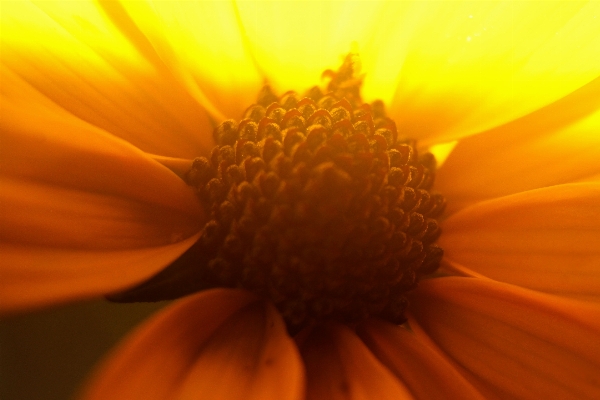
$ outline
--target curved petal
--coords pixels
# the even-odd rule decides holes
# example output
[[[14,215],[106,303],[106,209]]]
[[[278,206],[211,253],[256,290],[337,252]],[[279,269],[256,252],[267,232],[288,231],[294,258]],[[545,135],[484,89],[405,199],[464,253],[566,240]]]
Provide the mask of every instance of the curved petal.
[[[551,105],[520,119],[484,133],[460,140],[437,173],[436,188],[447,197],[449,213],[483,200],[552,185],[592,179],[600,173],[600,165],[597,160],[600,155],[600,136],[598,132],[600,125],[600,77],[579,90]]]
[[[481,400],[485,398],[435,349],[430,347],[407,329],[377,320],[372,320],[359,327],[359,335],[377,358],[402,380],[410,390],[414,397],[418,399],[477,399]]]
[[[600,209],[600,183],[582,183],[578,184],[562,185],[526,192],[480,203],[465,209],[447,219],[443,224],[444,233],[439,240],[440,246],[444,248],[447,259],[493,279],[547,292],[564,295],[600,299]]]
[[[184,86],[193,97],[208,110],[217,124],[226,118],[241,118],[244,110],[255,101],[264,79],[259,72],[246,48],[243,34],[241,30],[233,2],[156,2],[151,4],[146,2],[112,2],[106,1],[101,4],[115,23],[139,48],[150,48],[142,51],[160,57],[159,63],[167,67],[174,79]]]
[[[2,308],[10,310],[47,303],[95,295],[125,288],[147,278],[174,260],[192,245],[205,219],[203,212],[193,191],[175,174],[129,144],[63,112],[39,104],[24,110],[4,100],[0,131],[3,152],[0,161],[0,174],[2,209],[0,213],[0,239],[6,252],[0,264],[3,297]]]
[[[198,240],[198,234],[185,240],[172,244],[152,247],[110,251],[77,249],[8,243],[0,243],[0,314],[20,312],[49,305],[101,296],[110,292],[123,290],[142,281],[156,273],[176,259]]]
[[[83,398],[89,400],[97,399],[156,400],[197,398],[201,395],[210,393],[210,398],[288,399],[301,400],[303,393],[303,370],[297,348],[287,334],[282,320],[271,306],[257,301],[250,293],[236,290],[216,289],[203,292],[179,301],[148,321],[127,338],[98,371],[86,389]]]
[[[111,23],[97,4],[90,2],[11,2],[2,5],[2,65],[12,71],[18,77],[64,109],[84,120],[126,140],[145,151],[156,154],[192,158],[209,151],[212,144],[212,126],[204,110],[167,71],[163,64],[149,62]],[[22,96],[19,83],[14,79],[3,81],[3,90],[9,90]],[[29,98],[23,96],[20,100],[23,105],[29,104]]]
[[[600,397],[600,380],[597,373],[600,368],[600,349],[597,344],[600,338],[600,308],[594,305],[544,294],[489,280],[470,278],[448,277],[423,281],[411,296],[410,318],[415,320],[437,345],[469,373],[473,381],[496,397],[524,399],[554,398],[569,399],[594,399]]]
[[[285,324],[275,308],[269,304],[262,303],[253,305],[233,315],[216,331],[205,345],[181,386],[181,390],[177,396],[178,400],[197,399],[200,393],[210,393],[210,398],[215,400],[222,399],[242,398],[250,400],[303,400],[305,390],[304,367],[295,343],[288,335]]]
[[[0,241],[58,248],[109,250],[120,250],[159,246],[180,241],[195,235],[201,228],[201,221],[190,213],[186,213],[163,205],[151,204],[134,199],[70,188],[63,188],[36,182],[0,178],[0,200],[2,207],[0,218]]]
[[[300,350],[306,366],[307,376],[307,400],[333,399],[350,399],[354,400],[365,399],[413,399],[409,391],[394,375],[375,358],[355,334],[345,326],[333,324],[314,328],[311,332],[301,332]]]
[[[2,176],[15,179],[32,181],[85,191],[102,195],[118,196],[161,206],[192,215],[201,216],[199,204],[191,189],[173,173],[131,145],[66,113],[39,106],[23,109],[8,101],[2,101],[3,117],[0,121],[0,131],[3,147],[0,165]]]

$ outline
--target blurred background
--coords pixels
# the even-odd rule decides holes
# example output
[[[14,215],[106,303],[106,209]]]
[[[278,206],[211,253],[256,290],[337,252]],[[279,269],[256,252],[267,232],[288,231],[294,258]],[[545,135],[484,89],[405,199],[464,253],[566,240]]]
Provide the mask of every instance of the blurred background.
[[[157,310],[165,306],[169,302],[153,303],[117,304],[102,300],[96,300],[0,319],[0,400],[65,400],[74,399],[80,387],[94,367],[129,331]]]

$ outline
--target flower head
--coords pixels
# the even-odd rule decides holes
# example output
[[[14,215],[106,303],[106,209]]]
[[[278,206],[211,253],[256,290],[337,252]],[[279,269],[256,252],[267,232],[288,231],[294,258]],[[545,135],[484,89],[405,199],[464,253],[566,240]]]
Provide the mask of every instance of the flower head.
[[[438,243],[446,250],[439,272],[408,294],[407,324],[401,326],[382,320],[383,312],[348,325],[347,318],[317,318],[290,337],[276,298],[238,288],[207,289],[179,300],[134,333],[107,362],[86,393],[87,398],[159,399],[207,396],[214,398],[527,398],[595,398],[600,392],[598,339],[600,335],[598,182],[600,65],[595,3],[356,3],[180,3],[101,2],[97,4],[77,3],[76,11],[63,4],[11,3],[2,13],[2,145],[2,233],[2,309],[10,311],[131,289],[176,261],[208,233],[215,208],[197,199],[219,195],[218,184],[203,178],[203,166],[212,161],[213,129],[226,118],[239,118],[266,80],[277,90],[303,90],[354,41],[359,44],[363,75],[332,81],[341,114],[361,105],[356,83],[364,81],[363,99],[383,99],[400,135],[418,139],[418,152],[454,140],[454,148],[437,173],[435,187],[449,200]],[[227,132],[257,133],[261,122],[250,119],[244,124],[219,126],[215,171],[227,160]],[[312,186],[319,208],[329,204],[321,195],[347,177],[340,173]],[[299,107],[288,116],[284,107],[277,124],[305,117]],[[366,134],[366,147],[390,145],[383,132],[381,141]],[[244,177],[252,173],[253,164],[243,157]],[[312,172],[327,175],[329,158]],[[238,151],[253,156],[252,144]],[[213,271],[224,272],[224,264],[214,263]],[[544,24],[530,16],[544,15]]]

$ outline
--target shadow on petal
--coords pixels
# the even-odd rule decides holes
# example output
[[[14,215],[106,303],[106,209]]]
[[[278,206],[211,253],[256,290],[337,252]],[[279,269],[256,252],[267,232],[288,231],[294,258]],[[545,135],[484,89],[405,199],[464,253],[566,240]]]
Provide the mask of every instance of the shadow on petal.
[[[151,319],[135,331],[107,360],[84,391],[83,399],[163,400],[196,398],[201,392],[213,399],[228,399],[233,398],[299,400],[303,398],[304,374],[300,358],[294,342],[287,334],[282,320],[271,306],[258,300],[246,291],[215,289],[184,298]]]
[[[439,240],[440,246],[444,248],[446,259],[493,279],[541,291],[574,297],[600,300],[600,191],[600,183],[581,183],[554,186],[525,192],[479,203],[450,216],[443,224],[444,233]]]
[[[316,327],[309,332],[305,331],[301,332],[297,339],[307,369],[307,399],[311,400],[332,399],[350,399],[354,400],[383,399],[396,400],[413,398],[408,390],[388,369],[377,360],[369,350],[349,328],[339,325],[330,324]]]
[[[489,280],[447,277],[422,281],[417,289],[412,293],[409,321],[419,335],[426,335],[465,371],[486,397],[528,399],[550,398],[571,399],[597,399],[600,395],[600,348],[598,342],[600,335],[600,308],[595,304],[580,302],[544,294]]]
[[[416,399],[474,399],[484,400],[484,398],[436,349],[429,346],[406,328],[394,325],[378,320],[371,320],[359,327],[359,335],[376,357],[403,381]]]

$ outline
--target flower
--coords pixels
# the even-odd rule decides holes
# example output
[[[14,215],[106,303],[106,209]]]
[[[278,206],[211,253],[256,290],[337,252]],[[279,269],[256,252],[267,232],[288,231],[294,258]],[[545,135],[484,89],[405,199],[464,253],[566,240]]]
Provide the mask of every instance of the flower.
[[[332,322],[290,338],[274,306],[241,290],[213,289],[180,300],[135,332],[107,363],[85,395],[89,398],[157,399],[198,397],[227,398],[540,398],[595,398],[600,394],[599,309],[599,154],[600,45],[597,25],[598,3],[393,3],[159,3],[2,3],[2,217],[1,308],[9,312],[122,290],[149,277],[177,258],[197,240],[205,214],[180,176],[192,158],[210,150],[213,121],[240,114],[267,77],[274,86],[303,89],[354,40],[361,46],[366,98],[384,98],[400,130],[418,138],[423,147],[459,140],[438,173],[436,186],[449,200],[440,243],[447,253],[440,275],[422,282],[411,295],[408,329],[373,319],[355,330]]]

